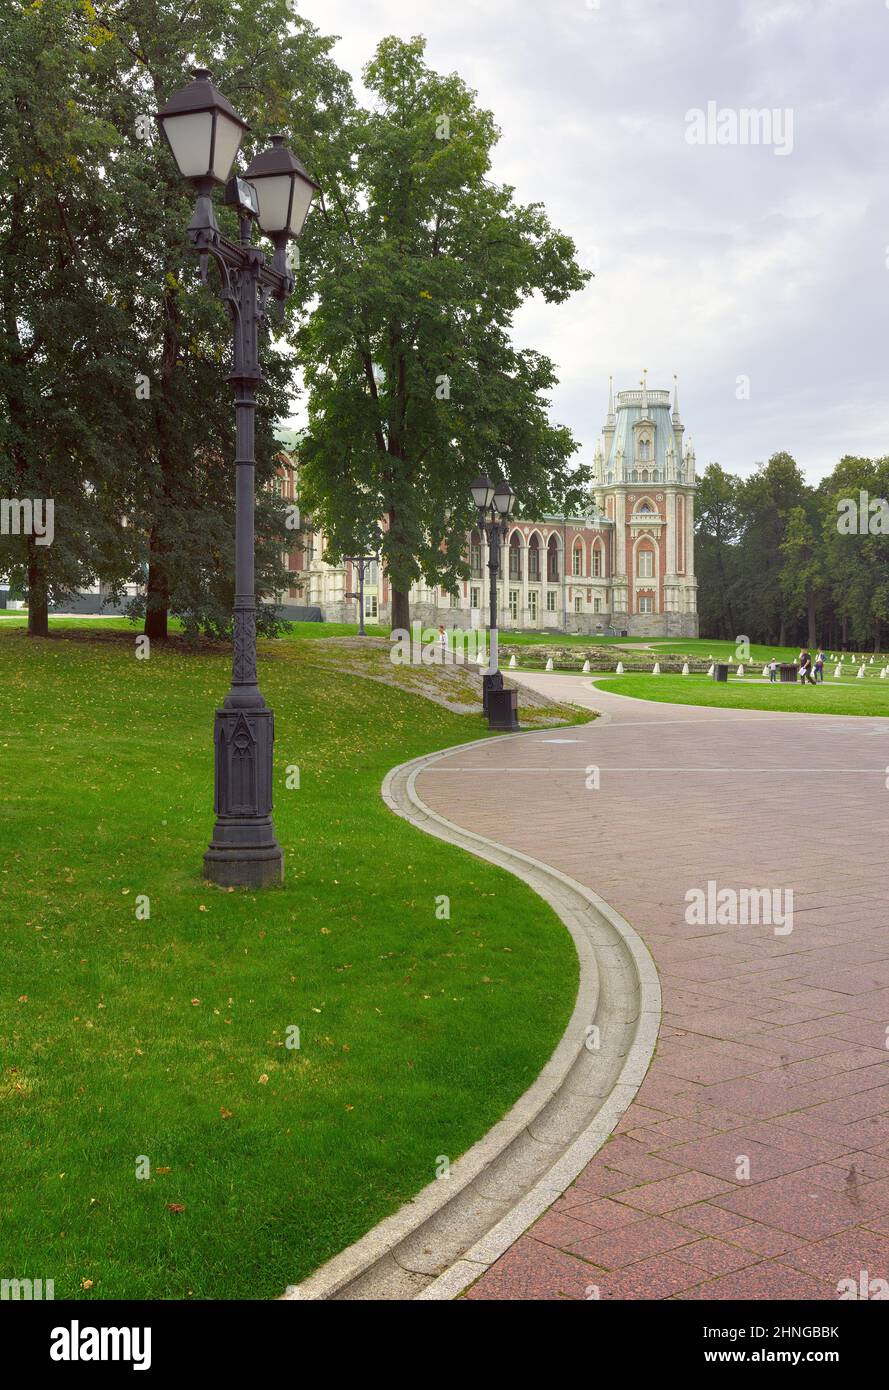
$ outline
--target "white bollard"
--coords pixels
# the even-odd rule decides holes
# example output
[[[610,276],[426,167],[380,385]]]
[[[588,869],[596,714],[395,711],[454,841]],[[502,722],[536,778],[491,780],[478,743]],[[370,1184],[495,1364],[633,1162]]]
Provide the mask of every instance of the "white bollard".
[[[551,657],[547,659],[545,670],[549,672],[553,670],[553,661]]]
[[[652,674],[656,676],[660,675],[660,667],[659,662],[656,661],[654,665]]]
[[[744,668],[743,664],[739,664],[737,671],[737,677],[744,677]]]
[[[856,665],[856,656],[853,654],[851,658],[852,663]]]
[[[835,668],[834,674],[834,678],[839,680],[842,676],[842,664],[838,663]]]
[[[763,666],[762,673],[762,678],[768,678],[769,674],[769,668],[768,664]]]
[[[714,674],[715,668],[715,664],[711,663],[711,664],[708,670],[708,676],[712,678]]]
[[[510,658],[509,664],[509,668],[514,670],[517,666],[516,656],[513,654]]]
[[[869,659],[869,664],[873,664],[874,662],[874,658],[872,655]]]
[[[681,675],[684,676],[688,676],[690,673],[690,669],[687,662],[683,664]]]
[[[622,661],[618,661],[616,668],[616,674],[619,675],[624,674],[624,667]]]
[[[864,678],[865,674],[865,666],[863,662],[859,667],[857,674],[857,678],[860,679]]]
[[[881,670],[880,675],[880,679],[886,679],[889,672],[889,667],[884,666]]]
[[[590,669],[590,663],[588,659],[584,661],[582,669],[583,673],[589,673]]]

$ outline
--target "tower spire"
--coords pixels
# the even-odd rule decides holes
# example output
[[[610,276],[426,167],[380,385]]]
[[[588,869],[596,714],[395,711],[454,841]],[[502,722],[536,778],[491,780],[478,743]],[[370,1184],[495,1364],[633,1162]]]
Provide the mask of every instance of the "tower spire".
[[[647,367],[643,371],[643,378],[641,383],[643,395],[642,404],[644,413],[647,417],[649,401],[648,403],[647,378]]]
[[[678,376],[674,372],[674,397],[673,410],[672,414],[674,423],[679,423],[680,414],[679,413],[678,388]]]
[[[609,393],[607,419],[608,423],[613,425],[614,421],[613,385],[613,377],[609,374]]]

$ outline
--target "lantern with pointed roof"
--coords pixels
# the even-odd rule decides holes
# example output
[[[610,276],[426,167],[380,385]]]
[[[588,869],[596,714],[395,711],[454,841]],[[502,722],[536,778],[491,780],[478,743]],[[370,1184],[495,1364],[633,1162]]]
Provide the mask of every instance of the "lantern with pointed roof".
[[[285,145],[283,135],[272,135],[271,147],[254,158],[244,176],[254,186],[259,204],[258,219],[260,227],[269,237],[299,237],[306,219],[312,199],[319,186],[309,175],[303,164]]]
[[[176,92],[158,113],[156,117],[182,176],[197,183],[223,183],[227,180],[244,134],[249,128],[222,93],[213,85],[209,71],[205,69],[194,69],[192,82]]]

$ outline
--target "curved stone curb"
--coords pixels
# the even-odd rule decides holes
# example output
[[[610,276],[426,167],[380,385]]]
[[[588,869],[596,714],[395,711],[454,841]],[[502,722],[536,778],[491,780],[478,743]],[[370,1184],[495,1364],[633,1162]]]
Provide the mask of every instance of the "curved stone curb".
[[[431,810],[416,792],[416,776],[443,757],[489,744],[487,738],[426,755],[394,768],[384,779],[381,793],[389,808],[421,829],[514,873],[550,903],[573,937],[580,962],[580,982],[576,1004],[565,1033],[534,1083],[496,1125],[451,1166],[449,1180],[434,1180],[414,1198],[298,1285],[288,1287],[283,1299],[452,1299],[474,1282],[573,1181],[610,1134],[642,1082],[654,1051],[661,1014],[660,983],[648,949],[629,924],[594,892],[551,866],[458,826]],[[590,1050],[594,1026],[599,1030],[599,1048]]]

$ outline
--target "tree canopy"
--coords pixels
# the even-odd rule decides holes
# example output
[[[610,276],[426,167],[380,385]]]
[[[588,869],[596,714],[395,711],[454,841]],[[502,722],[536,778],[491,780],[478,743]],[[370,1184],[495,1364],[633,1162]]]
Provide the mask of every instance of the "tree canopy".
[[[331,559],[350,552],[383,517],[382,552],[393,589],[392,626],[406,625],[408,590],[418,578],[452,589],[465,571],[462,555],[470,511],[469,484],[480,471],[507,477],[529,514],[581,500],[588,470],[569,466],[577,445],[568,428],[549,422],[547,393],[555,383],[555,366],[545,355],[513,343],[513,314],[531,294],[559,304],[588,281],[570,238],[552,227],[541,204],[518,204],[512,188],[496,184],[489,174],[498,128],[459,76],[434,73],[425,62],[423,38],[383,40],[363,74],[374,103],[352,113],[339,179],[327,188],[306,249],[304,293],[313,295],[313,307],[296,338],[309,392],[310,421],[300,452],[304,502],[326,534]]]

